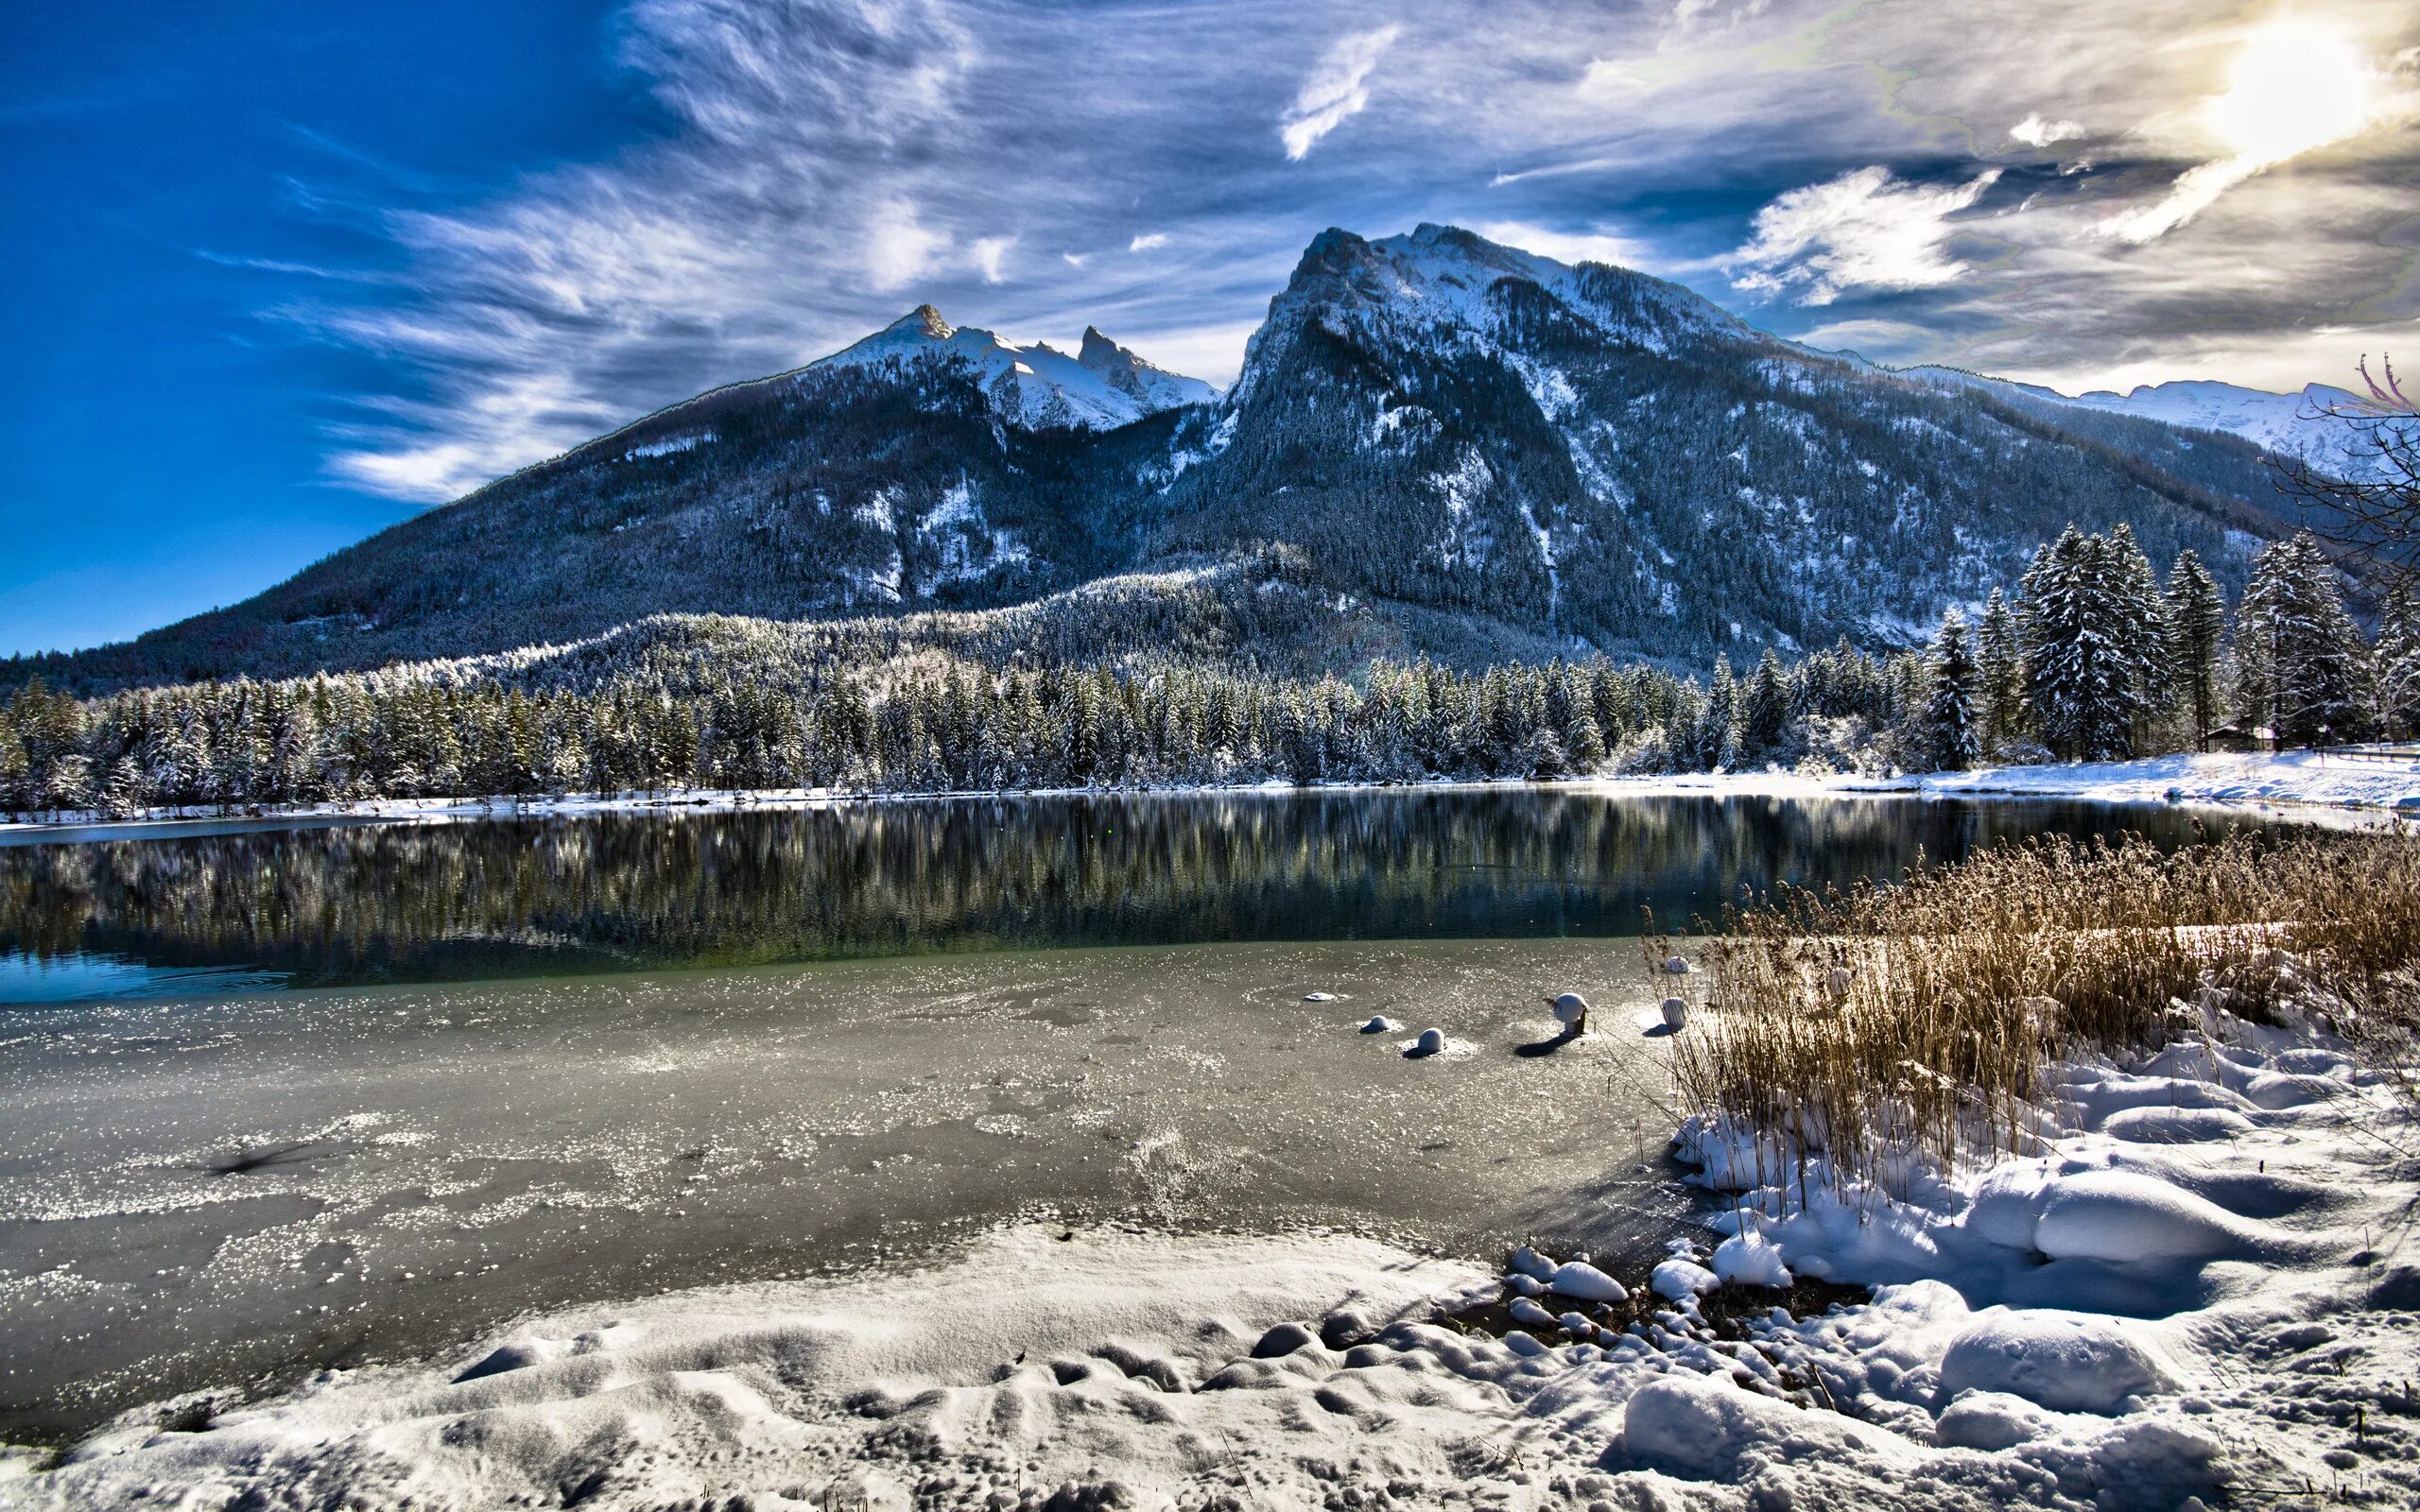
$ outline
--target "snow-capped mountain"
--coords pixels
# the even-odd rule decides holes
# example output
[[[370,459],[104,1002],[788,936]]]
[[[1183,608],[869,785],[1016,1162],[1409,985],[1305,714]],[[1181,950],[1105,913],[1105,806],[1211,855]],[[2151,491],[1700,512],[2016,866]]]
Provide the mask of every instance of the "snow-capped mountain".
[[[952,367],[970,376],[1004,420],[1028,428],[1069,427],[1107,431],[1165,409],[1216,400],[1219,392],[1207,383],[1164,371],[1087,326],[1079,353],[1072,356],[1043,343],[1021,347],[1005,343],[989,331],[949,325],[935,307],[925,303],[881,331],[801,370],[813,372],[862,368],[894,372],[924,364]]]
[[[2126,520],[2158,558],[2190,545],[2228,573],[2272,490],[2250,447],[2197,444],[2170,427],[2105,420],[2143,466],[2118,467],[2105,440],[1761,334],[1683,287],[1620,268],[1558,264],[1445,226],[1376,241],[1332,230],[1314,241],[1271,309],[1217,420],[1187,416],[1178,440],[1201,455],[1169,487],[1162,549],[1283,539],[1305,547],[1340,584],[1366,594],[1488,616],[1588,644],[1708,657],[1716,650],[1903,637],[2013,576],[2034,544],[2072,521],[2095,529]],[[2240,517],[2210,506],[2233,498]]]
[[[2297,393],[2276,393],[2212,380],[2180,380],[2136,387],[2125,393],[2098,389],[2071,396],[2047,387],[1988,377],[1955,369],[1922,367],[1903,370],[1910,377],[2024,395],[2043,402],[2148,420],[2182,429],[2233,435],[2274,455],[2298,458],[2327,471],[2342,472],[2371,465],[2347,450],[2360,437],[2339,415],[2360,413],[2361,401],[2346,390],[2315,382]]]
[[[929,306],[807,368],[699,396],[341,552],[252,600],[53,667],[83,685],[480,654],[597,634],[654,611],[729,612],[792,621],[910,608],[1006,605],[1173,559],[1255,554],[1339,607],[1393,627],[1338,644],[1526,655],[1599,648],[1707,664],[1716,653],[1907,639],[2018,573],[2032,548],[2066,525],[2131,524],[2155,560],[2190,546],[2234,583],[2256,542],[2286,528],[2285,507],[2251,441],[1938,373],[1898,373],[1767,335],[1683,287],[1615,266],[1564,265],[1443,226],[1374,241],[1330,230],[1308,247],[1226,393],[1162,370],[1089,329],[1075,354],[951,325]]]

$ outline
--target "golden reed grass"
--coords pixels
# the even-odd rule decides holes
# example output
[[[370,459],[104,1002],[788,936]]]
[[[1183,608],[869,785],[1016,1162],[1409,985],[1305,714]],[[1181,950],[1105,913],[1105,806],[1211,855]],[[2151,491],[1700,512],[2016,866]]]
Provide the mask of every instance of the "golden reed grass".
[[[2400,831],[2361,834],[2238,835],[2165,853],[2135,836],[2112,844],[2048,838],[1984,850],[1952,866],[1911,868],[1900,883],[1817,892],[1784,885],[1726,910],[1704,945],[1712,1010],[1673,1044],[1678,1089],[1693,1111],[1727,1120],[1757,1162],[1794,1160],[1803,1185],[1809,1153],[1827,1155],[1833,1179],[1897,1191],[1921,1164],[1945,1171],[1992,1152],[2038,1150],[2056,1062],[2073,1052],[2154,1050],[2180,1033],[2199,1032],[2217,1007],[2259,1022],[2297,995],[2326,1005],[2333,1029],[2367,1042],[2382,1064],[2411,1067],[2420,999],[2420,842]]]

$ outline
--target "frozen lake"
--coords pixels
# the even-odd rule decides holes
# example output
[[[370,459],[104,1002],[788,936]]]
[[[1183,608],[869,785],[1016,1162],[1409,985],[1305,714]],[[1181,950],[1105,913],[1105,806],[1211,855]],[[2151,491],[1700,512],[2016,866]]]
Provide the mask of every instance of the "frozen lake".
[[[1690,1209],[1662,1160],[1666,1045],[1630,1022],[1653,1000],[1635,940],[1643,906],[1677,921],[1770,880],[1845,881],[2011,835],[2143,830],[2168,844],[2192,836],[2185,815],[2057,804],[1656,798],[1503,789],[888,804],[811,812],[238,833],[0,850],[0,1435],[70,1434],[129,1405],[203,1386],[286,1383],[316,1368],[441,1350],[528,1310],[923,1254],[1008,1218],[1254,1229],[1322,1224],[1476,1256],[1530,1235],[1611,1258],[1651,1251]],[[1573,988],[1600,1004],[1600,1034],[1552,1049],[1540,994]],[[1396,1042],[1434,1023],[1456,1053],[1406,1060]],[[1402,1036],[1356,1032],[1374,1012],[1403,1022]]]

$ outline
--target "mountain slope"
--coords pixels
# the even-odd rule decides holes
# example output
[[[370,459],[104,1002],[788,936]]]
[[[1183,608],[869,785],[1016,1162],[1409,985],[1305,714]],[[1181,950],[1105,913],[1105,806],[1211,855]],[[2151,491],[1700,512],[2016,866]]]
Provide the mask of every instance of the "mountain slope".
[[[1266,538],[1298,542],[1341,585],[1387,597],[1474,610],[1599,645],[1706,657],[1728,645],[1893,637],[2013,576],[2032,546],[2072,520],[2092,528],[2129,521],[2157,559],[2191,545],[2232,576],[2251,538],[2275,525],[2275,498],[2255,449],[2135,422],[2123,447],[1972,393],[1947,392],[1765,335],[1681,287],[1611,266],[1564,266],[1445,227],[1374,242],[1334,230],[1314,241],[1255,340],[1216,433],[1217,451],[1168,490],[1155,542],[1200,549]]]
[[[50,665],[54,674],[93,684],[375,666],[391,661],[468,655],[589,636],[654,612],[729,612],[785,620],[922,603],[975,606],[1019,601],[1115,570],[1133,558],[1103,509],[1133,493],[1133,476],[1166,457],[1175,405],[1216,394],[1207,385],[1164,372],[1094,334],[1084,357],[1006,346],[986,332],[950,327],[925,306],[865,341],[802,369],[702,394],[378,534],[244,603]]]
[[[1375,602],[1435,646],[1460,623],[1476,644],[1620,651],[1704,664],[1720,650],[1903,639],[2016,574],[2033,545],[2066,524],[2131,524],[2156,560],[2190,545],[2232,586],[2256,541],[2285,527],[2259,450],[2241,439],[2037,399],[2012,387],[1894,373],[1767,335],[1677,285],[1599,264],[1570,266],[1441,227],[1374,242],[1337,230],[1315,238],[1257,335],[1230,393],[1162,371],[1090,330],[1074,355],[951,326],[928,306],[809,368],[701,395],[359,543],[244,604],[38,669],[85,686],[475,656],[595,636],[651,614],[728,613],[780,620],[1015,604],[1175,557],[1213,559],[1280,543],[1305,587],[1340,604]]]

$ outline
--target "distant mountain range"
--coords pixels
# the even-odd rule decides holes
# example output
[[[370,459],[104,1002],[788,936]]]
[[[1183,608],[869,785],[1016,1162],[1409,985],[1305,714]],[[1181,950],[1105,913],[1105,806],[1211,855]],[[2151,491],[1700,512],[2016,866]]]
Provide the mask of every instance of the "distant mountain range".
[[[2295,394],[2282,394],[2209,380],[2183,380],[2136,387],[2125,394],[2100,389],[2069,397],[2048,387],[1987,377],[1955,369],[1921,367],[1899,370],[1908,376],[1954,385],[1969,385],[2050,403],[2154,421],[2183,429],[2219,433],[2239,438],[2269,453],[2296,457],[2339,473],[2361,464],[2345,455],[2352,429],[2331,413],[2359,412],[2361,401],[2347,390],[2314,383]]]
[[[380,533],[242,604],[41,667],[81,686],[372,666],[590,639],[652,614],[726,613],[786,621],[1023,604],[1110,576],[1236,558],[1283,559],[1290,585],[1390,629],[1386,642],[1449,658],[1601,650],[1691,664],[1833,641],[1903,642],[2020,572],[2031,548],[2065,525],[2130,524],[2157,561],[2191,546],[2232,586],[2256,545],[2294,523],[2261,456],[2295,435],[2250,392],[2185,385],[2081,400],[1942,369],[1893,371],[1763,334],[1681,286],[1601,264],[1567,265],[1426,224],[1383,241],[1323,232],[1275,299],[1229,392],[1158,369],[1092,330],[1073,355],[950,325],[930,305],[805,369],[703,394]]]

